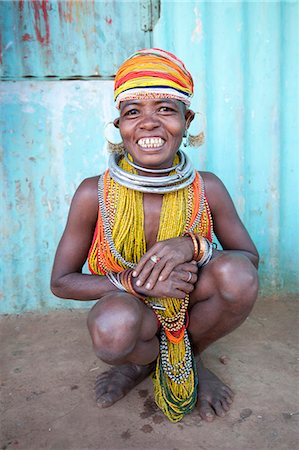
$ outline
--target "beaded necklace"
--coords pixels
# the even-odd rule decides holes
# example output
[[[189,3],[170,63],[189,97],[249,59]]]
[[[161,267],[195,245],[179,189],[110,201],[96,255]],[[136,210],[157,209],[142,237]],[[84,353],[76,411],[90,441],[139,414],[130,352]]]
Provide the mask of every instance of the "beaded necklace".
[[[110,271],[119,272],[127,268],[134,268],[141,257],[146,251],[146,243],[144,231],[143,193],[128,188],[115,181],[107,170],[99,179],[99,212],[97,226],[88,259],[90,272],[104,275]],[[154,310],[161,325],[160,334],[160,352],[153,377],[156,402],[170,420],[176,422],[193,409],[197,400],[197,373],[185,322],[189,299],[187,295],[184,300],[173,298],[155,298],[147,297],[145,301],[150,308],[152,303],[163,305],[166,310]],[[212,240],[212,222],[208,205],[204,195],[204,188],[202,179],[197,172],[192,184],[184,188],[163,195],[163,197],[157,241],[165,240],[171,238],[181,236],[187,231],[194,231]],[[119,163],[121,169],[133,174],[135,170],[124,157]],[[180,161],[177,155],[174,161],[174,165]]]

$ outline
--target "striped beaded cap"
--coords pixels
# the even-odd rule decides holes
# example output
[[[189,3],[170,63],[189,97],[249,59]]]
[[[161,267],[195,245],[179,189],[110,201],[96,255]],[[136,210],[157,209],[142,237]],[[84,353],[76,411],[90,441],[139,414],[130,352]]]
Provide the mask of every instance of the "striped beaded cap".
[[[184,63],[174,55],[158,48],[151,48],[149,49],[143,49],[138,51],[128,58],[120,67],[115,76],[114,93],[114,100],[118,109],[121,101],[128,100],[137,100],[153,98],[174,98],[184,102],[188,107],[190,104],[190,98],[193,94],[193,80],[191,74],[186,70]]]

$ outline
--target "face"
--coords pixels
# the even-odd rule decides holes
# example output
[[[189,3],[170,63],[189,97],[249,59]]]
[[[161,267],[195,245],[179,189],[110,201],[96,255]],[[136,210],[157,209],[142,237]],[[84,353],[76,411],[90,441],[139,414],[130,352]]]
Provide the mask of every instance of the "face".
[[[180,146],[184,134],[193,119],[194,115],[192,111],[187,109],[183,103],[174,99],[163,99],[159,100],[150,99],[146,100],[130,100],[121,102],[120,109],[120,117],[114,121],[115,126],[119,128],[126,150],[131,154],[135,163],[143,167],[150,168],[164,168],[171,167],[174,157]]]

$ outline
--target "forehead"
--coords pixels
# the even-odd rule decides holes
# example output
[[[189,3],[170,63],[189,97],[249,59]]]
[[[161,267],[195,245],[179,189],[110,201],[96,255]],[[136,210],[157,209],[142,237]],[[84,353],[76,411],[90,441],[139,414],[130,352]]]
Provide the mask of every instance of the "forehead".
[[[186,108],[186,107],[184,103],[176,99],[168,98],[164,98],[166,99],[146,99],[140,100],[134,99],[122,101],[120,104],[120,110],[121,110],[129,106],[137,106],[142,107],[153,106],[158,106],[162,104],[165,105],[173,106],[185,112]]]

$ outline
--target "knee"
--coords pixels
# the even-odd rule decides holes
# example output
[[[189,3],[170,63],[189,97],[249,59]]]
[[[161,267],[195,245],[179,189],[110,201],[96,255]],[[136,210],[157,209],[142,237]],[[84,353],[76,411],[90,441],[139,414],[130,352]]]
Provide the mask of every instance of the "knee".
[[[100,359],[109,364],[116,364],[126,358],[133,350],[136,344],[138,338],[138,334],[141,324],[141,316],[137,305],[112,299],[112,298],[106,300],[101,300],[97,308],[91,311],[88,317],[88,327],[92,340],[94,349],[96,354]]]
[[[253,265],[245,256],[239,255],[223,255],[214,262],[216,263],[213,268],[213,273],[216,286],[220,296],[231,311],[238,314],[244,312],[249,313],[253,306],[257,297],[258,291],[258,280],[257,271]]]

